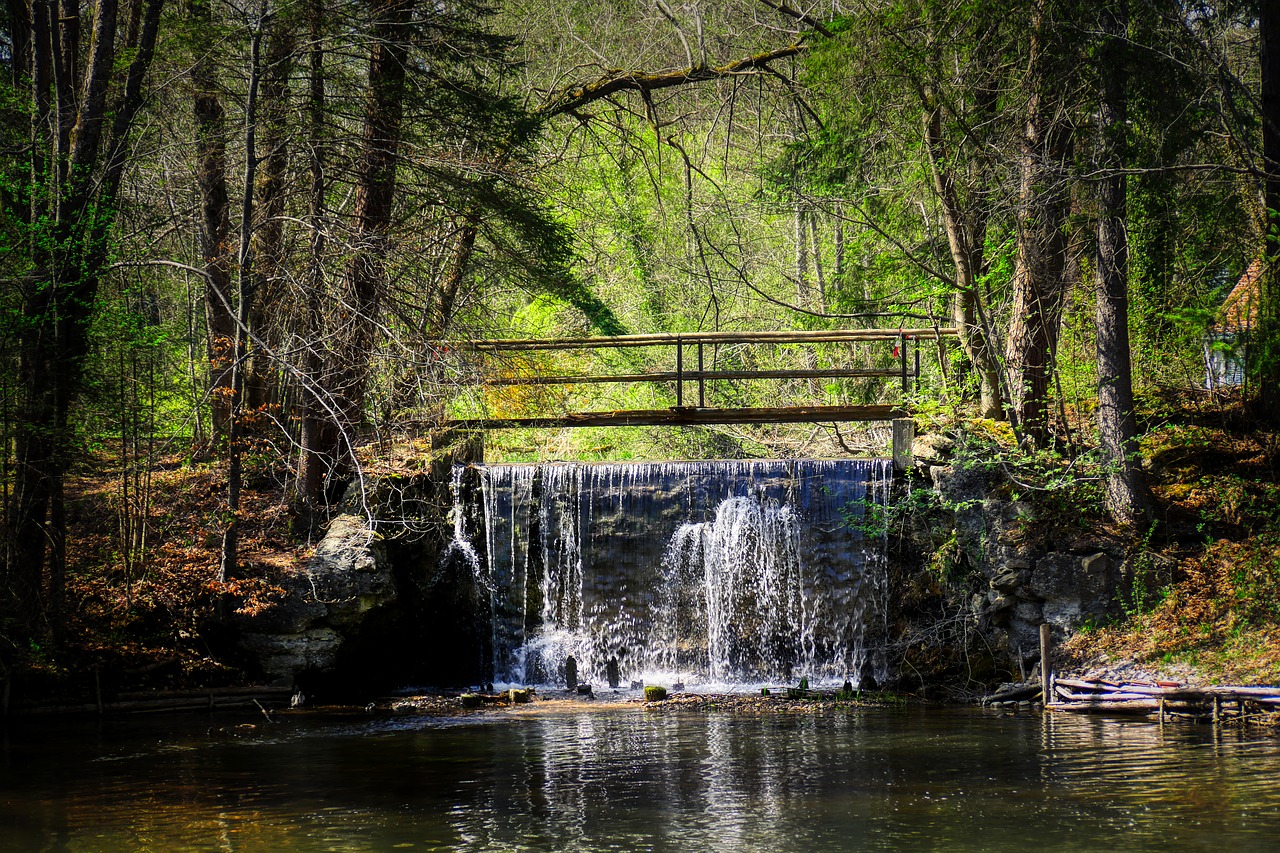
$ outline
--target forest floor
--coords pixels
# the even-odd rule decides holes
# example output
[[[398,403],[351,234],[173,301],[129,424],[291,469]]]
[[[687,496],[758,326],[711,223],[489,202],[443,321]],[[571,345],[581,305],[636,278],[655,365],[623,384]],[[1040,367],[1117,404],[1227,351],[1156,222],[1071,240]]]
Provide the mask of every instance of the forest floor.
[[[243,684],[250,676],[227,651],[218,628],[229,608],[250,611],[272,607],[282,592],[277,583],[284,573],[299,570],[313,551],[313,544],[293,537],[285,467],[263,454],[249,459],[240,515],[239,570],[234,577],[219,578],[219,561],[225,517],[226,469],[222,462],[200,462],[176,453],[159,456],[146,478],[126,469],[113,454],[94,454],[68,479],[67,496],[69,526],[65,632],[58,650],[45,650],[33,644],[25,656],[34,673],[47,683],[75,681],[78,674],[99,672],[99,681],[108,675],[113,689],[210,687]]]
[[[3,657],[25,671],[29,692],[50,694],[105,689],[175,689],[246,684],[253,676],[218,630],[227,608],[270,608],[280,593],[279,578],[305,564],[314,545],[293,535],[286,464],[267,453],[258,454],[249,466],[242,515],[241,571],[222,581],[217,574],[225,494],[225,467],[170,454],[152,468],[149,483],[133,478],[126,492],[122,464],[106,452],[89,458],[68,484],[69,535],[66,628],[60,647],[9,649]],[[1086,624],[1060,651],[1059,671],[1145,674],[1195,683],[1274,683],[1280,680],[1280,434],[1258,430],[1238,401],[1181,396],[1149,404],[1142,450],[1154,484],[1155,524],[1135,533],[1126,588],[1120,591],[1117,617],[1103,624]]]
[[[1086,624],[1065,646],[1059,669],[1132,677],[1147,675],[1194,683],[1250,684],[1280,682],[1280,434],[1258,428],[1239,400],[1184,395],[1150,401],[1141,452],[1154,492],[1153,525],[1137,534],[1125,587],[1119,591],[1119,617],[1103,625]]]

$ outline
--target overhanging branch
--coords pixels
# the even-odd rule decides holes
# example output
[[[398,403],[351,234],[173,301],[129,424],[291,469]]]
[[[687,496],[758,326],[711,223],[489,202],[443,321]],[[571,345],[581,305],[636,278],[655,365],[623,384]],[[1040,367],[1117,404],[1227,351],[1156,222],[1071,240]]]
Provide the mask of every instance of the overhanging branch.
[[[633,91],[646,95],[662,89],[755,73],[767,68],[769,63],[801,54],[806,48],[804,44],[796,42],[785,47],[757,54],[715,67],[694,67],[649,73],[632,71],[615,70],[592,82],[575,86],[554,94],[538,112],[545,118],[572,112],[594,102],[622,92]]]
[[[821,21],[806,13],[789,5],[785,0],[761,0],[762,3],[780,13],[804,24],[825,37],[832,38],[834,34],[825,27]]]

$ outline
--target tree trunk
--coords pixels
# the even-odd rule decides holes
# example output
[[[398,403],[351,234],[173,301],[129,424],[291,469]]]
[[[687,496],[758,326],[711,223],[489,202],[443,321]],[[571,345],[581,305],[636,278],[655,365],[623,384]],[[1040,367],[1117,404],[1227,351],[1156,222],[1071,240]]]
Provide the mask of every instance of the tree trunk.
[[[1020,177],[1017,219],[1017,241],[1010,328],[1005,360],[1009,378],[1010,419],[1016,431],[1036,445],[1042,445],[1049,439],[1048,397],[1063,304],[1068,241],[1066,226],[1070,209],[1070,195],[1065,166],[1072,153],[1072,141],[1058,90],[1061,83],[1045,65],[1045,0],[1039,0],[1033,16],[1029,61],[1025,81],[1029,94],[1019,162]]]
[[[958,331],[961,345],[979,380],[980,412],[982,417],[998,419],[1003,417],[1003,397],[1000,387],[1000,370],[981,310],[978,278],[984,267],[986,217],[982,211],[970,211],[967,216],[962,207],[954,176],[946,165],[946,154],[942,136],[940,111],[934,106],[925,115],[926,146],[935,187],[942,207],[944,224],[956,274],[956,290],[952,299],[952,320]]]
[[[290,80],[296,43],[292,19],[278,21],[269,36],[259,99],[259,111],[261,115],[263,159],[257,176],[253,249],[255,269],[250,327],[258,339],[274,349],[281,347],[288,318],[295,316],[289,310],[280,269],[283,253],[286,174],[289,162]],[[246,381],[246,405],[251,410],[259,410],[278,401],[279,372],[270,353],[255,349],[251,354]]]
[[[324,261],[327,180],[325,174],[326,161],[325,122],[326,105],[323,36],[325,13],[323,0],[311,0],[308,11],[309,39],[308,63],[308,172],[309,176],[308,219],[310,234],[306,280],[306,311],[304,321],[305,347],[301,368],[303,408],[299,440],[303,450],[299,465],[299,515],[301,527],[309,530],[314,509],[324,503],[317,498],[324,493],[325,467],[309,449],[331,445],[332,439],[322,433],[331,422],[324,404],[323,391],[324,354],[321,348],[324,325],[322,318],[326,280]]]
[[[816,211],[811,211],[808,222],[809,234],[811,241],[813,265],[817,287],[818,301],[817,306],[819,311],[826,313],[828,302],[826,275],[822,256],[821,237],[818,225],[818,219]]]
[[[410,24],[413,10],[413,0],[375,0],[376,19],[373,28],[362,146],[356,172],[356,192],[353,216],[354,251],[343,279],[344,320],[334,332],[335,345],[329,366],[324,371],[327,387],[313,386],[307,393],[327,397],[315,400],[304,415],[302,464],[298,479],[306,500],[318,505],[326,498],[316,488],[329,476],[343,480],[353,470],[356,435],[361,417],[384,285],[384,261],[395,196]],[[322,422],[306,423],[316,417]]]
[[[1261,279],[1261,300],[1256,328],[1252,330],[1248,347],[1249,357],[1258,380],[1258,411],[1269,423],[1280,428],[1280,10],[1274,2],[1259,3],[1262,131],[1265,176],[1264,183],[1264,198],[1267,219],[1265,256],[1267,269]]]
[[[213,65],[200,33],[211,25],[208,0],[193,0],[188,7],[188,17],[196,29],[196,48],[199,53],[191,70],[195,127],[196,182],[200,198],[201,214],[198,231],[199,250],[205,273],[206,347],[209,365],[209,401],[212,418],[212,438],[215,445],[223,444],[229,434],[232,400],[232,352],[234,348],[235,316],[231,288],[231,232],[226,167],[226,143],[225,114],[220,101]]]
[[[798,189],[793,195],[794,208],[793,213],[793,224],[795,249],[794,254],[796,285],[796,304],[802,308],[809,308],[811,301],[811,289],[809,279],[809,250],[807,210]]]
[[[1098,118],[1097,169],[1117,172],[1102,179],[1098,186],[1098,206],[1096,276],[1096,332],[1098,388],[1098,416],[1100,443],[1110,465],[1107,481],[1107,506],[1114,518],[1123,523],[1135,523],[1145,516],[1148,498],[1145,478],[1137,462],[1136,421],[1134,413],[1128,315],[1127,178],[1118,172],[1124,167],[1127,112],[1127,73],[1122,45],[1127,32],[1127,3],[1115,1],[1102,11],[1100,22],[1105,41],[1099,53],[1100,95]]]
[[[242,440],[245,417],[245,380],[248,345],[249,320],[254,300],[254,255],[253,251],[254,193],[259,162],[256,146],[258,92],[261,78],[260,54],[268,0],[262,0],[251,36],[249,77],[245,108],[244,142],[245,146],[245,162],[242,188],[236,304],[236,323],[231,373],[231,413],[227,445],[228,459],[227,511],[222,543],[218,579],[224,582],[235,575],[238,564],[240,501],[242,482]]]

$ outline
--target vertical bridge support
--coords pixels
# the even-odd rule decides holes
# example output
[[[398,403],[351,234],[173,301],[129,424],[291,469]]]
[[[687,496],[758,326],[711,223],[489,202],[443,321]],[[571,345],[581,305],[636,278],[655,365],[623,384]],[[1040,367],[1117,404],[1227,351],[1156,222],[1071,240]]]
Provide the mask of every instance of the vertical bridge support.
[[[892,454],[893,467],[895,474],[904,474],[913,466],[912,448],[915,435],[914,421],[910,418],[892,419]]]

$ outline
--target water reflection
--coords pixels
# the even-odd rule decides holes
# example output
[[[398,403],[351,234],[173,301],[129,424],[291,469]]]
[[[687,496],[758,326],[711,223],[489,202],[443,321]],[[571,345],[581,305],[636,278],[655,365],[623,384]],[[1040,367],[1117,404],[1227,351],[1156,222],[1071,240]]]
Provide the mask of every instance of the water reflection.
[[[785,717],[647,712],[632,707],[587,713],[526,713],[449,725],[416,719],[346,724],[284,723],[237,736],[171,721],[162,728],[114,723],[97,730],[35,729],[11,732],[0,753],[0,845],[6,850],[438,850],[501,851],[688,850],[1025,850],[1029,844],[1055,850],[1187,850],[1228,845],[1234,850],[1268,850],[1280,830],[1280,744],[1270,735],[1070,717],[1003,717],[935,710]]]

